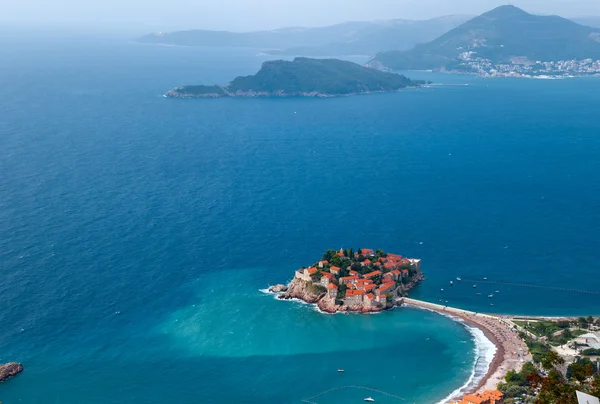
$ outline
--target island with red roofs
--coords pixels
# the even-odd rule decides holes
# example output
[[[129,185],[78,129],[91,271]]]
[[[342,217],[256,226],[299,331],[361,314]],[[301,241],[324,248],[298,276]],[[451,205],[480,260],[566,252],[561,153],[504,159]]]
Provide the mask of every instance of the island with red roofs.
[[[403,297],[424,278],[421,271],[421,260],[384,252],[380,249],[376,250],[362,248],[355,251],[351,249],[327,250],[321,260],[308,267],[304,267],[296,271],[292,280],[288,285],[277,285],[270,287],[269,291],[276,293],[280,299],[298,299],[311,304],[316,304],[320,310],[328,313],[345,312],[353,312],[366,313],[383,311],[401,303]]]

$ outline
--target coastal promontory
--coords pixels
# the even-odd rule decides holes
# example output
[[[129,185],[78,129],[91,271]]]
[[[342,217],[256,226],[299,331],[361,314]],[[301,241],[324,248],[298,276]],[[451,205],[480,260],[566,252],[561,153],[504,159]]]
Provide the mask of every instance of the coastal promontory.
[[[259,72],[254,75],[238,77],[225,86],[213,85],[192,85],[177,87],[167,92],[165,96],[173,98],[209,98],[232,97],[330,97],[382,92],[393,92],[408,87],[418,87],[426,82],[412,80],[402,75],[377,70],[361,66],[352,62],[335,59],[315,59],[300,57],[290,61],[279,60],[264,62]]]
[[[296,271],[289,285],[275,285],[268,290],[277,294],[280,299],[298,299],[311,304],[316,304],[321,311],[332,313],[339,312],[377,312],[391,308],[401,303],[403,296],[423,279],[419,259],[409,259],[396,254],[389,254],[380,249],[375,250],[363,248],[356,251],[352,249],[327,250],[321,260],[308,267],[304,267]]]

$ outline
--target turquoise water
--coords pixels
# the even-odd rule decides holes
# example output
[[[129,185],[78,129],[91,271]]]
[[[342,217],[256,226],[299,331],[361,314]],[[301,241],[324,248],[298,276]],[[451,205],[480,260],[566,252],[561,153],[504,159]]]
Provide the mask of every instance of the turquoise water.
[[[449,287],[455,277],[598,292],[596,230],[600,226],[598,173],[600,81],[592,79],[553,81],[498,80],[411,73],[447,85],[398,93],[335,99],[241,100],[168,100],[160,95],[178,84],[226,82],[231,76],[254,73],[262,61],[254,52],[141,46],[115,40],[21,39],[2,32],[0,56],[5,63],[0,71],[0,254],[0,361],[20,360],[27,371],[0,387],[0,399],[6,403],[298,402],[337,387],[355,385],[378,389],[418,403],[438,402],[469,379],[476,356],[472,336],[462,325],[431,313],[407,309],[369,316],[323,315],[304,304],[277,301],[259,289],[288,280],[297,267],[313,261],[327,248],[370,246],[421,258],[427,279],[412,296],[477,310],[534,314],[600,314],[599,295],[533,287],[478,283],[483,298],[476,296],[470,282]],[[325,394],[311,401],[331,404],[372,396],[379,402],[396,402],[374,392],[345,389]],[[496,291],[492,306],[484,295]]]

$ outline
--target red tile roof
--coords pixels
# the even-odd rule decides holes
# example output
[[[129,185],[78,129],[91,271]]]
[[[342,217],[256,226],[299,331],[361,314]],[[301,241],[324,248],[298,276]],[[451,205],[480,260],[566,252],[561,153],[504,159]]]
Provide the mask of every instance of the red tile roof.
[[[340,269],[339,267],[335,266],[331,266],[330,271],[339,271]]]
[[[360,278],[357,276],[348,276],[340,278],[341,281],[348,281],[357,280]]]
[[[330,284],[326,287],[330,290],[333,289],[338,289],[338,287],[333,283],[329,283]]]
[[[307,270],[310,275],[315,274],[317,272],[317,268],[311,267],[312,268],[308,268]]]
[[[372,272],[371,272],[365,275],[363,276],[368,279],[376,276],[381,275],[381,271],[377,270]]]
[[[360,290],[350,289],[346,291],[346,297],[350,297],[364,295],[366,292],[364,290]]]
[[[370,300],[374,300],[375,299],[375,295],[371,294],[373,293],[368,293],[367,295],[366,293],[366,297]]]
[[[392,289],[396,285],[393,283],[383,283],[379,288],[379,293],[385,293]]]

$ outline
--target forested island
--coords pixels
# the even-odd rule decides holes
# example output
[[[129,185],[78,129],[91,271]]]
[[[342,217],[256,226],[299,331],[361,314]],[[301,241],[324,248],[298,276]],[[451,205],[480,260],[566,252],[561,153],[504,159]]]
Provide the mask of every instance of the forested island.
[[[327,250],[321,260],[308,267],[303,267],[295,272],[293,280],[287,285],[277,285],[268,289],[272,292],[279,293],[279,299],[299,299],[312,304],[317,304],[320,310],[331,313],[340,312],[376,312],[391,308],[400,303],[403,296],[423,279],[419,259],[409,259],[396,254],[389,254],[380,249],[375,250],[363,248],[356,251],[352,249]]]
[[[174,98],[205,98],[240,97],[330,97],[381,92],[391,92],[400,90],[407,87],[417,87],[427,83],[423,81],[415,81],[401,75],[364,67],[351,62],[334,59],[296,58],[292,61],[277,60],[264,62],[258,74],[247,76],[241,76],[236,78],[226,86],[189,85],[175,88],[167,92],[164,96]]]

